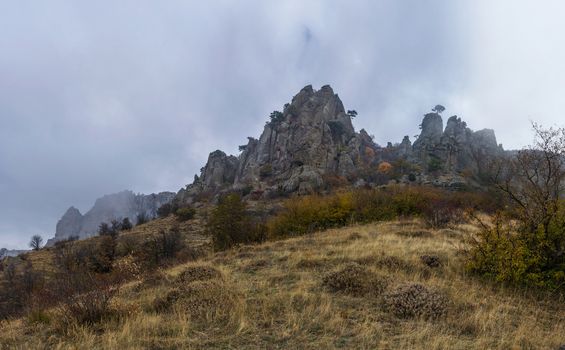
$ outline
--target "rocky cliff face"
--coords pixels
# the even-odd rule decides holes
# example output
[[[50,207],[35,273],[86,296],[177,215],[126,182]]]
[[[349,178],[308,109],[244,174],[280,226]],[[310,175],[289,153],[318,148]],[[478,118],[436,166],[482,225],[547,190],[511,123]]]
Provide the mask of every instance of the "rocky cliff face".
[[[114,194],[106,195],[101,198],[97,199],[94,205],[86,214],[82,215],[79,210],[73,207],[69,208],[57,224],[56,229],[55,237],[48,241],[48,246],[60,240],[75,236],[82,239],[96,235],[100,224],[104,222],[109,222],[115,219],[122,219],[127,217],[135,224],[138,214],[142,213],[150,217],[155,217],[157,209],[164,204],[171,202],[175,196],[175,193],[169,192],[165,192],[150,195],[136,194],[130,191],[124,191]]]
[[[235,180],[235,185],[256,187],[262,183],[280,184],[283,192],[309,192],[319,187],[322,182],[321,178],[324,174],[333,173],[346,177],[355,171],[355,164],[359,155],[360,140],[353,128],[350,117],[346,114],[342,102],[328,85],[315,92],[311,86],[307,86],[299,92],[285,108],[281,120],[273,120],[267,124],[259,140],[250,139],[240,159]]]
[[[358,182],[367,183],[377,178],[374,174],[382,162],[403,162],[402,168],[416,169],[422,182],[429,182],[430,176],[460,175],[466,172],[475,175],[479,173],[486,157],[502,153],[502,148],[498,146],[492,130],[471,131],[464,122],[455,116],[448,119],[445,129],[441,115],[437,112],[425,114],[421,126],[421,133],[413,145],[407,135],[401,142],[394,145],[390,141],[386,147],[379,147],[365,131],[355,132],[350,116],[346,113],[342,102],[329,85],[317,91],[310,86],[304,87],[280,113],[273,114],[258,140],[250,136],[239,157],[229,156],[221,151],[212,152],[200,176],[195,176],[195,182],[180,191],[175,199],[181,203],[194,203],[203,195],[209,196],[224,191],[236,190],[245,193],[253,191],[267,198],[272,195],[294,193],[304,194],[316,191],[326,186],[328,177],[344,179],[352,183]]]
[[[239,157],[228,156],[219,150],[211,153],[200,177],[196,177],[195,182],[179,193],[179,198],[188,203],[195,194],[222,188],[233,188],[237,189],[252,188],[267,193],[289,193],[293,192],[308,193],[319,189],[324,183],[324,176],[330,174],[343,177],[354,176],[361,161],[360,152],[366,147],[376,147],[366,133],[362,134],[355,133],[350,117],[346,113],[342,102],[329,85],[315,91],[310,85],[303,88],[284,109],[281,115],[267,123],[259,139],[250,138],[242,153]]]
[[[418,163],[423,167],[424,171],[435,172],[459,173],[464,172],[471,174],[479,174],[489,157],[500,155],[503,151],[502,146],[498,145],[494,131],[490,129],[485,129],[474,132],[468,128],[466,123],[456,116],[449,117],[444,131],[442,117],[436,113],[430,113],[425,116],[421,126],[422,133],[414,143],[412,160]]]

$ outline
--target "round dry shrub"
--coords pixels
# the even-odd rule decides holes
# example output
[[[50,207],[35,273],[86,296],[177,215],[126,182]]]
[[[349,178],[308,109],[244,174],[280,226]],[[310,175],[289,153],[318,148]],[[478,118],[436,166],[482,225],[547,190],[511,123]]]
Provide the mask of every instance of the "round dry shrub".
[[[355,296],[373,295],[377,295],[381,293],[385,290],[388,281],[380,276],[374,273],[365,267],[351,262],[340,269],[325,276],[322,281],[323,285],[333,292],[341,292]]]
[[[381,268],[393,271],[400,271],[411,272],[415,270],[415,267],[409,262],[403,259],[396,256],[390,256],[386,255],[380,257],[376,260],[375,265]]]
[[[419,257],[422,263],[431,268],[436,268],[441,266],[442,265],[441,260],[437,255],[423,255]]]
[[[358,232],[353,232],[347,237],[347,241],[353,241],[358,240],[364,238],[364,236]]]
[[[215,268],[211,266],[205,265],[194,265],[188,267],[182,272],[177,276],[177,282],[184,284],[189,284],[196,281],[204,281],[214,279],[218,279],[222,277],[221,272]]]
[[[222,320],[226,321],[235,316],[238,307],[243,305],[243,300],[240,294],[220,280],[209,280],[207,281],[197,281],[182,288],[182,294],[176,303],[178,309],[187,312],[195,319],[207,319]]]
[[[384,299],[388,310],[395,314],[396,316],[405,318],[414,317],[433,318],[438,318],[446,314],[448,307],[449,301],[442,293],[428,288],[420,284],[410,284],[401,286],[386,294]]]
[[[294,265],[295,268],[303,270],[304,269],[317,269],[326,267],[330,264],[330,260],[329,259],[319,258],[304,258],[300,260]]]
[[[172,307],[181,297],[182,293],[180,289],[173,289],[163,296],[157,296],[153,302],[153,310],[157,312],[169,311]]]

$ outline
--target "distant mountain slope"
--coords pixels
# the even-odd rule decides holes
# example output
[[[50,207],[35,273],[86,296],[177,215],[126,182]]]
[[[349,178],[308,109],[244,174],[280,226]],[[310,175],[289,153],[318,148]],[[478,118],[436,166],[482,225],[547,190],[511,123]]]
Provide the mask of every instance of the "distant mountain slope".
[[[0,259],[4,258],[5,257],[15,257],[28,251],[26,250],[9,250],[5,248],[0,248]]]
[[[81,239],[96,235],[100,224],[104,222],[109,222],[115,219],[129,218],[134,223],[136,223],[137,215],[142,213],[150,217],[155,217],[158,208],[164,204],[168,203],[174,198],[175,194],[171,192],[163,192],[156,194],[145,195],[141,194],[135,194],[131,191],[124,191],[117,193],[103,196],[102,198],[97,199],[94,205],[86,214],[82,215],[79,210],[71,206],[57,223],[55,237],[48,241],[47,245],[51,245],[55,242],[75,235]]]

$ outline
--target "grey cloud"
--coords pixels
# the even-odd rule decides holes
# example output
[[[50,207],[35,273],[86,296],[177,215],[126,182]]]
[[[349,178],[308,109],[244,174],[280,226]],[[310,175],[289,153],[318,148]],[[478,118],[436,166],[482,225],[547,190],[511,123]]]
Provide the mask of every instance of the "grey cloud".
[[[421,115],[437,102],[447,105],[448,112],[460,114],[472,128],[494,127],[503,143],[515,148],[530,141],[528,130],[515,137],[507,122],[527,129],[528,118],[557,123],[557,112],[564,109],[560,98],[564,51],[549,45],[563,39],[556,15],[563,6],[555,2],[545,7],[538,5],[531,18],[532,8],[525,2],[501,1],[494,5],[485,1],[458,2],[409,0],[357,1],[229,1],[108,1],[82,2],[58,0],[45,2],[23,1],[0,3],[0,201],[0,246],[23,247],[32,234],[52,235],[57,218],[72,204],[85,212],[98,196],[126,189],[141,192],[176,190],[191,181],[213,149],[234,153],[247,136],[258,136],[270,111],[278,109],[306,84],[331,84],[349,109],[357,109],[356,128],[365,128],[381,143],[416,134]],[[525,42],[532,50],[521,47],[519,28],[523,20],[533,24]],[[513,50],[519,50],[520,58],[512,55]],[[512,5],[512,13],[504,13]]]

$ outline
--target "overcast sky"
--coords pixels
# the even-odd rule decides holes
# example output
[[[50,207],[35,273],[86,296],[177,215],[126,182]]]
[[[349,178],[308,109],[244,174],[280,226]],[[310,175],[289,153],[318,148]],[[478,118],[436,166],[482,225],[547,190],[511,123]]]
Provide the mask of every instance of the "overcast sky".
[[[565,123],[565,23],[565,1],[495,1],[371,0],[361,1],[284,0],[139,1],[38,1],[16,0],[0,2],[0,247],[25,248],[31,234],[52,237],[57,220],[71,204],[86,212],[101,195],[126,189],[146,193],[168,190],[175,191],[187,184],[205,163],[208,153],[218,148],[233,154],[249,135],[258,137],[270,111],[281,108],[307,83],[317,88],[330,83],[347,108],[357,110],[356,129],[365,128],[381,144],[417,134],[422,115],[438,102],[448,107],[444,114],[461,116],[472,129],[493,128],[506,148],[517,148],[530,143],[530,119],[549,125]]]

